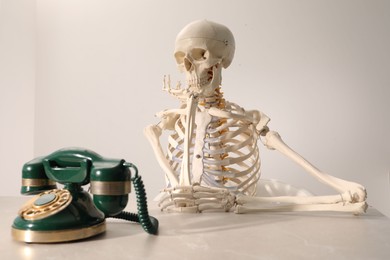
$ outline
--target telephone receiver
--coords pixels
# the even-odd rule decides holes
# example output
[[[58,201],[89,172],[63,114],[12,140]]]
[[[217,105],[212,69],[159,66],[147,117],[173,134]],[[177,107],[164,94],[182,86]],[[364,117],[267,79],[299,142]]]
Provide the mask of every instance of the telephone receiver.
[[[71,241],[87,238],[105,232],[106,228],[105,218],[111,217],[140,223],[144,230],[150,234],[157,234],[158,228],[158,220],[148,214],[147,201],[143,182],[136,166],[122,159],[113,159],[105,158],[94,152],[83,148],[64,148],[44,157],[39,157],[25,164],[22,171],[22,182],[21,193],[25,195],[36,195],[21,208],[12,226],[12,235],[15,240],[31,243],[51,243]],[[131,190],[131,181],[136,192],[138,214],[124,211],[128,201],[128,195]],[[90,184],[90,193],[84,190],[82,186]],[[57,183],[62,184],[64,188],[58,189]]]

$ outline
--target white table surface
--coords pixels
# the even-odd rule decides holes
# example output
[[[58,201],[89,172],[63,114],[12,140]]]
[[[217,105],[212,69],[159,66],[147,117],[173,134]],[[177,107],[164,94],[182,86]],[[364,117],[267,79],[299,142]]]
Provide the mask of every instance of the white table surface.
[[[369,208],[367,214],[360,216],[337,213],[262,213],[238,215],[233,213],[176,214],[160,212],[153,202],[149,202],[149,210],[152,215],[159,219],[160,225],[159,234],[155,236],[149,235],[137,224],[119,220],[107,219],[107,231],[102,235],[77,242],[53,244],[29,244],[13,241],[10,234],[12,223],[20,206],[30,198],[27,197],[0,197],[1,212],[0,233],[0,259],[106,259],[242,259],[390,259],[390,220],[373,208]]]

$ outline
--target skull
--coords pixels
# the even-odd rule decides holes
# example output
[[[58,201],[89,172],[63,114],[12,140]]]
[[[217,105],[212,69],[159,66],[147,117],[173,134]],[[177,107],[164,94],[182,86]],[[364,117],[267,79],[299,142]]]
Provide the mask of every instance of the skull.
[[[221,73],[222,67],[227,68],[231,63],[234,55],[235,47],[235,43],[233,35],[229,29],[223,25],[213,22],[205,20],[199,20],[191,23],[184,27],[176,37],[174,54],[179,70],[186,73],[186,78],[189,91],[198,94],[205,96],[209,96],[213,94],[216,88],[218,88],[222,81]]]

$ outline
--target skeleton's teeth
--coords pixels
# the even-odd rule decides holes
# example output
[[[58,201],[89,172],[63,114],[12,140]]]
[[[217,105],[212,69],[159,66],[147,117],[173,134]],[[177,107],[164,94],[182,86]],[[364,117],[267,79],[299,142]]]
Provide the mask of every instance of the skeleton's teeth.
[[[204,77],[203,77],[199,79],[193,79],[189,80],[188,85],[192,87],[203,87],[208,84],[211,80],[213,78],[211,78],[207,76],[206,76]]]
[[[201,88],[205,86],[210,83],[213,77],[213,74],[212,69],[209,69],[207,73],[207,74],[200,78],[194,77],[189,80],[188,81],[188,85],[191,87]]]

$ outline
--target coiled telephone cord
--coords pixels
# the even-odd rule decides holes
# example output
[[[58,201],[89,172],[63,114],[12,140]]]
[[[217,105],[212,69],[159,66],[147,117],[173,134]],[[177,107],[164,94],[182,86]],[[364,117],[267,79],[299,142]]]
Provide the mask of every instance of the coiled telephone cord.
[[[117,215],[111,217],[121,219],[139,223],[147,233],[152,234],[157,234],[159,223],[157,219],[151,216],[149,216],[147,202],[146,194],[143,182],[141,176],[138,175],[138,170],[135,165],[125,162],[126,166],[133,168],[135,171],[135,176],[131,179],[133,183],[136,195],[138,214],[134,213],[123,211]]]

